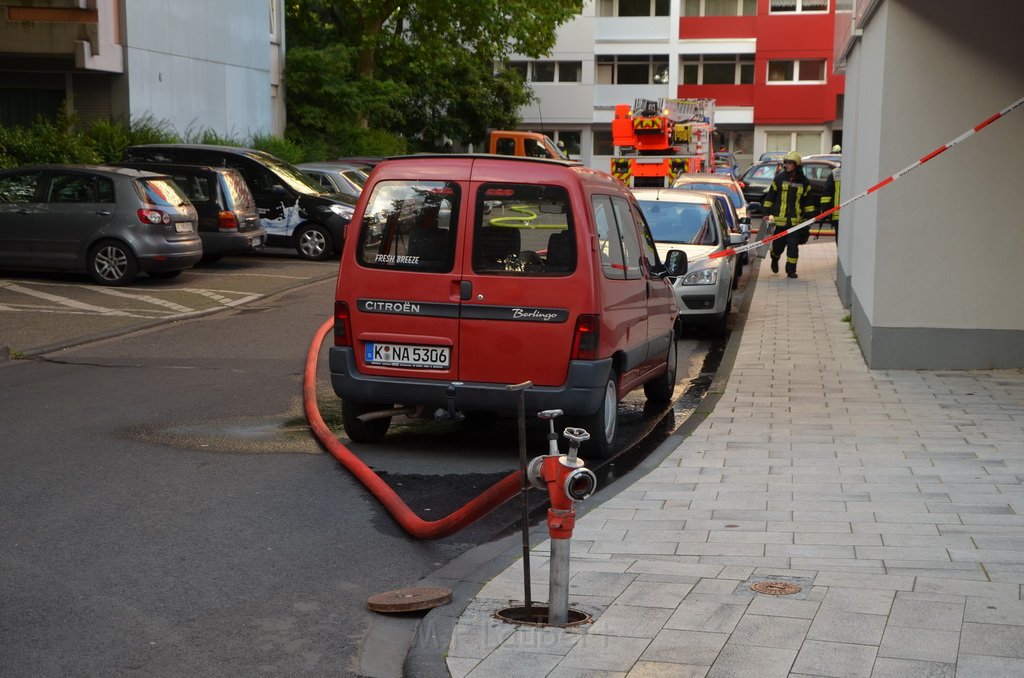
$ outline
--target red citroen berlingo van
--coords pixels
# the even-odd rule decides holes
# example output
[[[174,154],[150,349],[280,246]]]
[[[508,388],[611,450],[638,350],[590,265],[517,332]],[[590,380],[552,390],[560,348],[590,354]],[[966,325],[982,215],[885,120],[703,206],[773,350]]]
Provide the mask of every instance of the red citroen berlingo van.
[[[505,386],[532,381],[524,397],[528,412],[559,408],[591,433],[587,455],[604,458],[613,452],[618,402],[623,395],[643,385],[648,399],[669,400],[673,391],[677,366],[674,330],[678,308],[667,277],[686,273],[685,253],[673,251],[663,266],[642,213],[628,189],[611,175],[568,161],[471,155],[419,155],[389,159],[376,166],[362,193],[344,245],[336,290],[334,340],[329,360],[333,389],[342,399],[343,422],[348,436],[355,442],[375,442],[384,436],[396,406],[424,416],[465,411],[516,412],[518,395]]]

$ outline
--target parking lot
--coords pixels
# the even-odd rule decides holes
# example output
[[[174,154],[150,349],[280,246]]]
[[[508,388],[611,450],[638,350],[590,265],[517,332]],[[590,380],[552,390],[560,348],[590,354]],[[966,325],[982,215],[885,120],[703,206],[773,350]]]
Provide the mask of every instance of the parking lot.
[[[259,308],[260,299],[311,282],[337,276],[337,262],[313,262],[301,260],[290,250],[268,248],[263,253],[230,257],[208,264],[203,263],[170,280],[141,276],[131,287],[117,288],[97,286],[85,275],[0,271],[0,359],[26,357],[170,321],[188,318],[232,307]],[[324,318],[332,311],[325,304]]]

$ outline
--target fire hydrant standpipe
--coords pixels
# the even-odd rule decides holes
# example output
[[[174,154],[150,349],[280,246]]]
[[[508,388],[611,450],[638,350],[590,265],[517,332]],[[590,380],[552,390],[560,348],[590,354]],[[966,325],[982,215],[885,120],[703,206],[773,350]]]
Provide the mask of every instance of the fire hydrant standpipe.
[[[316,393],[316,370],[318,353],[324,338],[333,326],[334,321],[332,317],[318,329],[307,352],[303,389],[305,414],[312,430],[323,446],[376,497],[405,531],[413,537],[421,539],[436,539],[448,536],[471,524],[513,497],[519,490],[518,485],[521,475],[519,471],[514,471],[459,509],[444,518],[434,521],[425,521],[417,516],[379,476],[339,441],[323,420],[318,409]]]
[[[596,477],[577,456],[580,444],[591,436],[584,429],[568,427],[563,434],[570,442],[568,455],[559,455],[557,447],[557,436],[554,432],[554,418],[563,413],[559,410],[542,411],[538,416],[549,421],[549,454],[533,459],[530,464],[530,478],[534,486],[547,488],[551,504],[547,519],[551,544],[548,608],[548,623],[554,625],[564,625],[568,623],[568,589],[571,535],[575,524],[574,503],[590,496],[596,488],[597,482]]]

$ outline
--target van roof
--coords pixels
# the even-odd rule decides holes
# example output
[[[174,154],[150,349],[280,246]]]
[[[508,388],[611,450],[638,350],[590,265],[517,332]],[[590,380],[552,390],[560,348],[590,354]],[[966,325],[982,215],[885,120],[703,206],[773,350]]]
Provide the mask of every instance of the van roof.
[[[457,158],[499,160],[505,160],[513,162],[525,162],[555,164],[571,167],[576,166],[582,166],[581,162],[574,160],[564,160],[548,158],[542,158],[482,153],[419,153],[410,155],[390,156],[383,160],[417,160],[439,158],[448,159]]]

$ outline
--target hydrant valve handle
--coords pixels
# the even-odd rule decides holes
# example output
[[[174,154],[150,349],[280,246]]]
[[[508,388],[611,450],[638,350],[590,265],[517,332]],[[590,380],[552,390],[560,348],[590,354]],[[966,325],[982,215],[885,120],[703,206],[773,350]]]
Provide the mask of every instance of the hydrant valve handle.
[[[570,442],[578,444],[590,439],[590,434],[584,428],[568,427],[564,429],[563,434]]]

